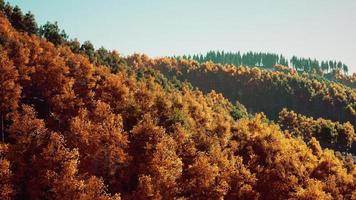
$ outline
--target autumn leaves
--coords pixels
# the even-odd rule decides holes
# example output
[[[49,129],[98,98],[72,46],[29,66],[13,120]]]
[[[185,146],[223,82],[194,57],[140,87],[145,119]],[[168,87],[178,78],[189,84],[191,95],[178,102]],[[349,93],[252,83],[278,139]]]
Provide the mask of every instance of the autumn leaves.
[[[83,55],[75,54],[66,46],[56,47],[42,39],[15,31],[2,15],[0,21],[0,75],[1,113],[5,116],[3,124],[4,141],[0,146],[0,199],[191,199],[348,199],[355,198],[356,167],[345,160],[337,158],[332,151],[322,149],[317,140],[311,139],[308,146],[303,141],[281,131],[278,125],[272,123],[262,114],[251,116],[237,114],[236,121],[230,113],[245,113],[242,106],[234,106],[220,94],[213,91],[206,95],[198,90],[193,90],[189,84],[169,81],[156,71],[145,68],[153,64],[163,68],[166,63],[175,68],[174,60],[155,61],[145,57],[138,59],[134,57],[127,58],[127,69],[114,73],[105,67],[95,66]],[[352,130],[346,125],[340,125],[339,130],[347,130],[343,136],[349,145]],[[262,78],[266,75],[257,70],[242,69],[256,77]],[[228,69],[232,72],[248,78],[243,70]],[[221,66],[210,64],[206,70],[221,70]],[[193,63],[189,70],[198,70],[199,66]],[[314,121],[296,116],[296,120]],[[189,66],[189,62],[182,64]]]

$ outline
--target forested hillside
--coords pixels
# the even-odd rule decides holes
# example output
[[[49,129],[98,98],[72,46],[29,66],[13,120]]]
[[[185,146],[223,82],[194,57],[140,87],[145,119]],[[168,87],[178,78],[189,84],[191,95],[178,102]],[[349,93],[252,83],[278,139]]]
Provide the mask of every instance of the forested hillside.
[[[321,118],[315,119],[311,117],[304,116],[293,111],[289,111],[284,108],[279,114],[278,124],[280,125],[282,129],[286,130],[295,137],[301,137],[307,143],[311,141],[313,137],[318,139],[320,143],[324,148],[328,148],[343,152],[349,150],[352,145],[351,153],[356,154],[356,147],[355,143],[356,137],[354,128],[349,122],[343,123],[335,122]],[[352,146],[353,142],[355,144]]]
[[[142,55],[133,55],[123,59],[116,51],[111,52],[104,49],[94,50],[89,42],[83,44],[65,39],[56,23],[48,23],[40,28],[42,34],[34,33],[13,26],[12,18],[2,12],[0,16],[0,108],[1,122],[0,163],[0,199],[59,199],[64,200],[83,199],[236,199],[356,199],[356,166],[351,158],[321,147],[318,140],[324,138],[320,143],[334,149],[334,143],[347,149],[356,138],[351,124],[355,125],[355,92],[334,82],[329,85],[290,74],[247,68],[239,68],[211,63],[200,64],[192,61],[162,58],[152,59]],[[304,114],[319,115],[335,120],[314,119],[285,110],[280,113],[282,107],[288,107]],[[323,130],[334,126],[330,134],[315,128],[321,126]],[[272,123],[264,114],[253,112],[262,111],[277,121]],[[247,110],[240,103],[232,104],[228,99],[245,103]],[[293,97],[297,98],[289,104],[285,103]],[[313,106],[321,106],[320,114]],[[272,98],[272,92],[281,99]],[[218,91],[225,87],[228,91]],[[259,107],[263,99],[267,101]],[[192,84],[180,81],[189,80]],[[303,102],[307,108],[303,109]]]
[[[257,67],[265,69],[275,70],[275,66],[278,65],[286,66],[295,71],[299,73],[305,73],[305,75],[310,75],[315,76],[320,79],[330,80],[337,82],[342,83],[352,88],[356,88],[356,80],[355,78],[356,74],[348,75],[349,67],[345,64],[340,61],[330,60],[321,61],[314,59],[308,58],[304,58],[293,56],[289,59],[282,55],[275,54],[271,53],[264,53],[250,52],[242,53],[238,52],[236,53],[220,51],[209,51],[204,55],[200,54],[177,56],[173,58],[180,59],[188,59],[194,60],[200,63],[211,61],[215,63],[222,64],[229,64],[237,66],[244,66]]]
[[[311,116],[317,118],[324,118],[342,122],[348,122],[355,126],[356,124],[356,94],[355,90],[333,82],[318,81],[317,79],[310,79],[292,72],[287,73],[276,71],[262,70],[258,68],[238,67],[227,65],[222,65],[209,62],[201,64],[191,60],[179,60],[167,58],[151,59],[144,55],[136,55],[127,58],[128,65],[139,66],[149,66],[160,71],[169,78],[183,81],[186,80],[203,91],[207,92],[214,90],[221,93],[232,102],[238,101],[244,105],[250,113],[263,112],[267,115],[269,119],[278,120],[279,113],[284,107],[307,116]],[[353,152],[356,155],[355,146]]]
[[[232,102],[239,101],[248,108],[249,112],[264,112],[272,119],[277,119],[279,112],[285,107],[308,116],[321,117],[337,121],[346,122],[348,121],[356,126],[356,91],[337,83],[320,81],[300,76],[292,71],[287,73],[276,71],[262,70],[258,68],[241,67],[237,67],[229,65],[222,65],[209,62],[201,64],[191,60],[179,60],[167,58],[151,59],[144,55],[133,55],[126,60],[130,65],[145,66],[150,66],[161,71],[166,76],[172,78],[174,77],[180,80],[187,80],[194,86],[199,87],[202,91],[207,92],[213,90],[220,92]]]
[[[179,56],[175,58],[191,59],[197,61],[201,63],[205,62],[210,61],[221,64],[231,64],[237,66],[243,65],[252,67],[257,66],[263,68],[273,68],[277,64],[288,66],[298,71],[321,73],[326,73],[337,70],[344,72],[346,75],[348,72],[348,66],[340,61],[330,60],[323,61],[319,61],[315,59],[307,58],[302,58],[295,56],[293,56],[289,59],[281,55],[270,53],[252,52],[242,53],[238,52],[236,53],[220,51],[209,51],[205,55],[199,54]]]

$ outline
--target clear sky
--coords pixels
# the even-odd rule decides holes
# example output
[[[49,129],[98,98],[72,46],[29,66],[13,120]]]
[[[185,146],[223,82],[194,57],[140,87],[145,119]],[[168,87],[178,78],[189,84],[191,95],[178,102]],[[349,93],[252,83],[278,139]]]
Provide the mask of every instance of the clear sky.
[[[294,55],[302,57],[310,57],[320,59],[333,59],[341,61],[350,66],[350,71],[356,72],[356,0],[101,0],[59,0],[9,0],[14,5],[18,5],[25,11],[31,10],[35,15],[39,24],[43,24],[47,21],[58,21],[60,26],[73,38],[77,38],[81,41],[90,40],[97,47],[103,46],[109,49],[117,49],[121,54],[126,55],[136,52],[146,53],[151,56],[162,56],[198,53],[204,53],[210,50],[241,51],[261,51],[282,54],[288,56]]]

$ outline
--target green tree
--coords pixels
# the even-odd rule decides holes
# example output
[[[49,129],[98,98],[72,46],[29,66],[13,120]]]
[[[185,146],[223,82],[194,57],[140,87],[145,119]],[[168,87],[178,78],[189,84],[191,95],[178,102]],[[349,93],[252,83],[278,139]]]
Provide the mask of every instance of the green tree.
[[[93,45],[90,41],[86,41],[81,45],[80,50],[88,56],[91,62],[94,62],[95,60],[95,49]]]
[[[27,12],[23,19],[24,32],[25,31],[31,34],[36,34],[38,31],[38,26],[35,20],[35,19],[34,15],[30,12]]]
[[[0,0],[0,8],[1,12],[5,7],[5,3],[4,0]]]
[[[65,33],[65,31],[60,29],[57,22],[52,23],[48,22],[45,25],[41,26],[39,30],[39,34],[40,36],[45,38],[49,41],[56,45],[60,45],[66,42],[67,41],[69,36]]]
[[[348,74],[348,66],[344,64],[342,64],[342,67],[345,74]]]

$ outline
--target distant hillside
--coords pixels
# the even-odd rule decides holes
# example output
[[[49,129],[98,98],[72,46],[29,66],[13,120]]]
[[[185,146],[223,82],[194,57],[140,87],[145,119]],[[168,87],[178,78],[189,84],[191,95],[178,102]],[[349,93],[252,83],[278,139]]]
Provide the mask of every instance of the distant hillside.
[[[209,61],[220,64],[231,64],[236,66],[245,65],[243,66],[257,67],[265,69],[269,69],[273,70],[276,65],[288,66],[299,73],[306,73],[319,76],[328,80],[339,82],[356,89],[356,74],[350,75],[352,76],[347,76],[349,70],[348,66],[340,61],[328,60],[323,61],[319,61],[315,59],[307,58],[302,58],[294,56],[289,59],[288,60],[285,56],[272,53],[250,52],[243,53],[239,52],[236,53],[220,51],[210,51],[205,54],[206,55],[200,54],[177,56],[173,58],[180,59],[191,59],[196,61],[202,63]]]
[[[142,63],[142,66],[151,66],[171,78],[175,77],[180,80],[186,80],[203,91],[207,92],[213,90],[223,93],[232,102],[238,100],[247,107],[250,112],[264,112],[272,119],[276,119],[279,113],[283,108],[287,108],[309,116],[325,118],[343,122],[349,121],[356,126],[356,91],[339,83],[320,81],[299,75],[293,71],[287,72],[264,70],[258,68],[242,67],[237,67],[230,65],[224,65],[208,62],[201,64],[191,60],[179,60],[167,58],[153,60],[135,55],[128,58],[128,63]]]

